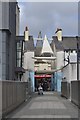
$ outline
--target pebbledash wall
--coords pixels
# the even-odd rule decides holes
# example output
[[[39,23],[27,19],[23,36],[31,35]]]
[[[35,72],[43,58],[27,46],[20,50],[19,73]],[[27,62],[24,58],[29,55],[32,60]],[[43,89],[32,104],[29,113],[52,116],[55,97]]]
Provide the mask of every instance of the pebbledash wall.
[[[0,8],[2,12],[0,12],[0,16],[2,19],[2,24],[0,26],[0,80],[14,80],[15,78],[15,74],[16,58],[16,2],[0,2]]]

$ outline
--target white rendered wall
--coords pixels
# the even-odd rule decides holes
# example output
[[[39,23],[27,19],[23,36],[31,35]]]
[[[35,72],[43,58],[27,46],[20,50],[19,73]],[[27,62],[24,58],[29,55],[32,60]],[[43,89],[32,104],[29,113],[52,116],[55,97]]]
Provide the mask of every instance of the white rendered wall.
[[[34,57],[34,52],[26,52],[24,53],[24,57],[23,68],[25,69],[25,73],[23,75],[22,81],[28,82],[27,81],[29,80],[30,74],[29,76],[30,72],[30,71],[34,71],[34,59],[31,58]]]
[[[63,67],[63,77],[66,77],[66,81],[68,81],[68,82],[77,80],[77,64],[71,64],[67,65],[64,69]],[[80,64],[79,66],[79,79],[80,77]]]
[[[31,58],[34,57],[34,52],[27,52],[25,53],[24,54],[24,61],[23,65],[24,69],[29,70],[35,71],[34,70],[34,59]]]
[[[73,52],[74,53],[70,53],[70,58],[69,56],[70,62],[70,63],[74,63],[75,62],[76,64],[77,60],[77,53]]]
[[[25,72],[22,77],[22,81],[27,82],[28,82],[29,76],[29,71],[25,71]]]
[[[72,76],[71,80],[74,81],[72,80],[77,80],[77,64],[71,64],[71,68]]]
[[[64,69],[63,67],[63,77],[67,78],[65,79],[63,80],[66,81],[70,83],[72,82],[70,81],[74,81],[77,80],[77,64],[71,64],[67,65]],[[71,98],[71,83],[70,85],[70,100]],[[79,70],[79,74],[80,76],[80,72]],[[79,69],[80,71],[80,66]],[[79,78],[80,78],[80,77],[79,76]]]
[[[63,69],[63,77],[65,77],[65,81],[66,81],[70,82],[71,78],[71,65],[70,64],[68,65],[64,68]]]
[[[63,65],[64,67],[64,52],[63,51],[59,51],[58,53],[57,51],[57,69],[60,69]]]

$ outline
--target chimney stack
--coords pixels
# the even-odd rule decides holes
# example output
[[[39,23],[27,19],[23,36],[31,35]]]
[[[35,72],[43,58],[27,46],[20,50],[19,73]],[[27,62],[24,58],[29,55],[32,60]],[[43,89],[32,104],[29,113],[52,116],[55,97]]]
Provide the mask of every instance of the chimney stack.
[[[26,27],[24,33],[24,40],[27,41],[29,40],[29,32],[28,27]]]
[[[57,37],[58,41],[62,41],[62,29],[58,28],[57,27],[57,31],[55,32],[57,35]]]

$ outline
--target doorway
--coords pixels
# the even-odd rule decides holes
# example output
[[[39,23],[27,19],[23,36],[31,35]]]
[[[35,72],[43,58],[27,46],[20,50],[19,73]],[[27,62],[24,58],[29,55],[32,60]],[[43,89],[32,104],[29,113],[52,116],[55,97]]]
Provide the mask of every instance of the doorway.
[[[39,84],[41,83],[41,85],[43,89],[43,91],[51,91],[51,75],[46,77],[44,77],[45,75],[42,77],[43,76],[39,76],[35,77],[35,88],[37,89],[35,89],[37,92]]]

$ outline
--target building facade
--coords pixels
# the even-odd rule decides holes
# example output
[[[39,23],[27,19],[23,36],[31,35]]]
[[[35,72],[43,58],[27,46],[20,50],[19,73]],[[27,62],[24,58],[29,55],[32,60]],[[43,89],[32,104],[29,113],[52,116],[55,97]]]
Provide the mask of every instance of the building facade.
[[[38,39],[37,42],[35,49],[35,55],[34,60],[35,58],[35,65],[34,63],[35,67],[35,85],[36,89],[37,87],[39,84],[39,83],[43,84],[43,89],[44,91],[53,90],[53,85],[52,87],[53,82],[53,78],[52,75],[53,77],[53,72],[55,67],[54,62],[56,58],[52,49],[49,42],[47,37],[46,36],[45,34],[45,36],[42,41],[42,38],[38,38],[40,39],[36,38]]]
[[[1,34],[0,41],[0,80],[14,80],[15,78],[15,74],[16,58],[16,2],[0,2],[0,8],[2,12],[1,11],[0,15],[2,19],[2,23],[1,25],[3,26],[0,26],[0,36]]]
[[[52,43],[51,43],[55,52],[57,60],[56,58],[56,66],[57,72],[55,72],[55,78],[57,85],[60,85],[58,86],[57,87],[57,88],[61,88],[61,81],[63,81],[61,80],[66,81],[71,84],[71,81],[77,80],[77,41],[76,37],[70,36],[71,37],[67,36],[62,36],[61,30],[60,28],[60,33],[56,35],[60,35],[58,36],[53,36],[53,40]],[[80,45],[80,40],[78,36],[79,47]],[[61,75],[62,77],[62,78],[60,77]]]
[[[16,35],[19,35],[19,11],[18,2],[17,4],[16,0],[13,2],[0,2],[0,12],[1,10],[0,15],[1,19],[0,30],[0,44],[1,42],[0,47],[0,80],[16,80],[16,69],[15,69],[17,65],[16,59],[17,55],[16,49],[17,51]]]

